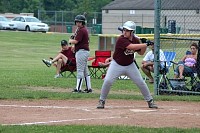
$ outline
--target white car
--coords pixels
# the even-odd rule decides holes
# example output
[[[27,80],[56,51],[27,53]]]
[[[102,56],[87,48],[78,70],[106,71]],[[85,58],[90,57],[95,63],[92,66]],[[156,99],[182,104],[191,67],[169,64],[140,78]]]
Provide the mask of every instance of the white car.
[[[13,22],[17,25],[17,29],[19,30],[32,31],[44,32],[45,33],[49,30],[49,26],[47,24],[43,23],[38,19],[36,17],[30,16],[19,16],[14,18],[13,17],[12,22]]]
[[[0,29],[3,30],[1,29],[5,30],[9,29],[10,30],[16,30],[17,29],[17,25],[9,20],[5,17],[4,16],[0,16]]]

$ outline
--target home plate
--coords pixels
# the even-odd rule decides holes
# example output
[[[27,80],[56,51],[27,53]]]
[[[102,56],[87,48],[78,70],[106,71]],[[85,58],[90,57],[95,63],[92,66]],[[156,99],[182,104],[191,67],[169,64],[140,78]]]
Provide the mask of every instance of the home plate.
[[[154,112],[158,110],[148,110],[136,109],[130,109],[130,111],[137,112]]]

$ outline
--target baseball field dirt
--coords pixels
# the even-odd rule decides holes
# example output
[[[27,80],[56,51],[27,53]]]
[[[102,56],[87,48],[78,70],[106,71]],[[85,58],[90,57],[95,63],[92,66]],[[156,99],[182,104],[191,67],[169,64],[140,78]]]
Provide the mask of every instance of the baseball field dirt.
[[[147,103],[145,101],[127,100],[107,100],[106,102],[105,109],[96,109],[96,106],[99,100],[93,99],[85,99],[81,100],[0,100],[0,124],[5,125],[34,125],[32,124],[59,125],[81,124],[90,125],[125,125],[147,127],[156,127],[154,128],[163,127],[191,128],[200,128],[200,104],[197,102],[158,101],[156,102],[159,107],[158,109],[151,109],[147,107]]]

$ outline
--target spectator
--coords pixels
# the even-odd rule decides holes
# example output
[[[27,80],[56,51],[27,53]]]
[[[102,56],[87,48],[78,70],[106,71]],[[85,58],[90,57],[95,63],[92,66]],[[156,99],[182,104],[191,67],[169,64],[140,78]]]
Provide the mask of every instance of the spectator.
[[[52,60],[48,60],[44,59],[42,61],[47,65],[45,66],[50,67],[53,63],[55,67],[56,65],[56,76],[55,74],[54,78],[59,78],[63,76],[60,73],[60,71],[61,67],[68,63],[71,63],[72,59],[76,58],[75,57],[75,55],[73,51],[73,48],[68,46],[68,42],[66,40],[62,40],[61,43],[61,50],[56,57],[52,58]],[[73,63],[75,63],[74,61]]]
[[[190,46],[191,52],[191,54],[187,54],[181,59],[182,60],[178,62],[178,65],[175,70],[175,74],[174,78],[178,78],[182,79],[185,77],[182,75],[187,75],[187,73],[193,73],[195,70],[195,66],[197,62],[197,51],[198,45],[196,43],[192,43]]]
[[[148,52],[143,59],[141,68],[144,73],[149,79],[149,83],[154,83],[154,79],[151,74],[151,71],[153,74],[154,70],[154,43],[152,40],[150,44],[149,42],[149,48],[152,50]],[[166,60],[164,54],[162,50],[160,48],[160,60],[161,64],[160,64],[162,68],[164,65],[164,61]]]

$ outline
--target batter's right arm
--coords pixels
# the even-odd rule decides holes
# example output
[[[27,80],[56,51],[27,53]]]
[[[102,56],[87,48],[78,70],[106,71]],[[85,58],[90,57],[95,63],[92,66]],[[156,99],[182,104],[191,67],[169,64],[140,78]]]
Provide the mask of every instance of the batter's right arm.
[[[138,54],[143,55],[145,53],[147,46],[146,44],[131,44],[129,45],[125,48],[130,49],[136,51]]]

